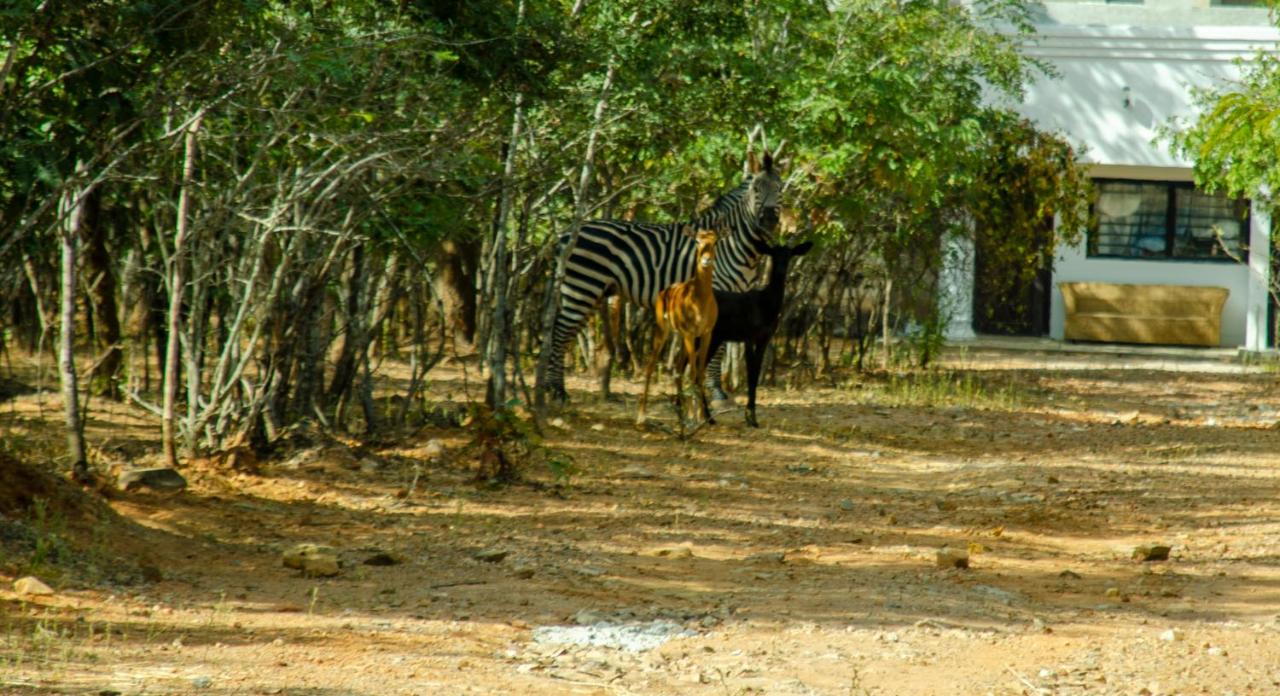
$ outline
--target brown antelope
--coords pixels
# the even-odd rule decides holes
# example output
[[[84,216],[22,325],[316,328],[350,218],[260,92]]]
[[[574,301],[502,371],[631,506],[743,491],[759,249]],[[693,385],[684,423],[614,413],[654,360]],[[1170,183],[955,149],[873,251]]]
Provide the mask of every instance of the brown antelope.
[[[644,388],[638,409],[637,424],[642,426],[646,419],[646,407],[652,371],[672,332],[677,333],[683,342],[683,352],[676,365],[675,378],[677,403],[683,429],[684,407],[682,394],[685,365],[692,365],[694,383],[699,393],[703,413],[707,413],[707,395],[703,385],[711,336],[718,314],[712,283],[715,260],[716,233],[703,229],[696,233],[695,274],[693,278],[667,287],[659,292],[655,305],[656,328],[653,347],[645,368]]]

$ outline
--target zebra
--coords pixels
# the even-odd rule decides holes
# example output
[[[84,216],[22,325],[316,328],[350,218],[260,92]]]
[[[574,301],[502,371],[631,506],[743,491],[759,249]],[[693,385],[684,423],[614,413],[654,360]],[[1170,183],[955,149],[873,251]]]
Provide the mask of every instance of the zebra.
[[[691,278],[695,274],[696,240],[687,230],[712,229],[719,235],[713,285],[716,290],[742,292],[754,286],[759,258],[770,248],[771,237],[777,225],[782,179],[774,170],[772,155],[766,152],[761,161],[749,153],[748,178],[688,223],[650,223],[613,220],[591,220],[580,225],[577,242],[566,259],[564,280],[559,289],[560,310],[556,317],[546,377],[546,393],[563,403],[568,399],[564,386],[564,352],[589,314],[608,293],[616,292],[631,303],[652,308],[660,289]],[[717,400],[726,398],[720,388],[720,361],[713,356],[707,370],[706,383]],[[567,234],[561,241],[568,244]]]

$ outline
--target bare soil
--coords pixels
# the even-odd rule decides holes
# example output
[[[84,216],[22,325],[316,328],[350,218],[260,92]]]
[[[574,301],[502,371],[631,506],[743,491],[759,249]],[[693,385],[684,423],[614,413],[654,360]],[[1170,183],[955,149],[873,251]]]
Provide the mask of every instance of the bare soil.
[[[1277,694],[1280,687],[1280,382],[1275,373],[1204,360],[969,350],[949,353],[946,371],[900,376],[851,377],[790,389],[781,383],[761,390],[760,429],[748,428],[735,410],[687,441],[633,426],[636,385],[624,382],[624,403],[599,401],[585,378],[569,384],[575,400],[547,431],[546,445],[573,458],[568,482],[541,465],[527,468],[525,483],[494,489],[471,484],[477,464],[466,429],[426,427],[372,443],[300,433],[272,457],[231,467],[218,457],[188,463],[189,489],[178,494],[114,493],[99,507],[100,494],[46,493],[39,521],[11,478],[0,478],[0,618],[0,694],[139,694]],[[46,471],[60,440],[57,395],[16,393],[0,406],[1,451]],[[154,462],[159,428],[136,408],[93,402],[88,433],[99,464]],[[549,626],[670,628],[675,637],[649,650],[550,642]],[[281,552],[300,541],[332,545],[345,563],[338,577],[312,579],[281,565]],[[51,597],[18,597],[11,581],[33,571],[57,590]],[[433,374],[436,398],[457,400],[466,387],[458,370]],[[937,567],[939,550],[968,552],[969,568]],[[1135,560],[1136,546],[1169,545],[1167,561]],[[430,457],[432,439],[445,446],[442,457]]]

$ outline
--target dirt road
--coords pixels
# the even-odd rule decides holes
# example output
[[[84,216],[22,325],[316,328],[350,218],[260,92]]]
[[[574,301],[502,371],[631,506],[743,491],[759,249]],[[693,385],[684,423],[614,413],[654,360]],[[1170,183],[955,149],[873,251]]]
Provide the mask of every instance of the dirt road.
[[[762,391],[758,431],[730,412],[688,442],[633,427],[634,393],[622,404],[596,402],[585,380],[569,386],[579,398],[548,434],[547,445],[572,456],[575,472],[564,487],[546,469],[527,472],[538,485],[478,490],[462,429],[425,429],[378,447],[314,436],[248,474],[206,460],[188,468],[190,488],[173,496],[133,492],[111,502],[122,522],[55,519],[17,534],[0,569],[0,693],[405,694],[1280,694],[1280,382],[1274,373],[1169,362],[976,350],[951,353],[949,371]],[[0,423],[17,453],[57,447],[56,395],[26,394],[4,403]],[[102,458],[146,462],[156,444],[147,420],[120,407],[95,410],[90,435]],[[22,599],[9,589],[38,540],[78,539],[77,558],[47,580],[56,594]],[[300,541],[331,545],[345,563],[336,578],[307,578],[281,565],[281,552]],[[1134,559],[1136,547],[1169,546],[1168,561]],[[433,382],[441,395],[462,387],[444,371]],[[445,445],[444,455],[431,462],[430,441]]]

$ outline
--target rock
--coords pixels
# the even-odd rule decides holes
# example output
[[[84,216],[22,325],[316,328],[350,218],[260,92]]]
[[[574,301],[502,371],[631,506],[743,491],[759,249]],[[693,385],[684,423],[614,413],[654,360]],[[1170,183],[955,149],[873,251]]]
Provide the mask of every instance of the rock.
[[[328,577],[336,575],[340,572],[341,564],[333,547],[315,544],[305,543],[295,546],[284,552],[282,561],[285,567],[301,570],[305,576],[318,577]]]
[[[1206,650],[1206,654],[1210,656],[1224,656],[1226,652],[1223,648],[1215,646],[1211,646]]]
[[[14,592],[20,596],[47,596],[55,594],[54,590],[37,578],[33,576],[26,576],[14,582]]]
[[[969,568],[969,556],[968,552],[964,550],[954,549],[944,547],[936,552],[935,559],[936,566],[939,568],[952,568],[965,569]]]
[[[690,558],[694,556],[691,544],[686,543],[677,546],[660,548],[656,552],[656,556],[679,559]]]
[[[1067,580],[1080,580],[1082,576],[1074,571],[1068,569],[1060,572],[1058,575],[1059,578]]]
[[[443,443],[437,439],[431,439],[426,443],[425,452],[428,458],[433,461],[440,459],[444,453],[445,449]]]
[[[130,491],[140,488],[147,488],[162,492],[173,492],[180,491],[186,488],[187,482],[176,470],[167,467],[159,468],[142,469],[127,471],[120,474],[117,480],[117,485],[121,490]]]
[[[1019,599],[1019,594],[988,585],[979,584],[972,587],[972,589],[975,593],[980,594],[1009,606]]]
[[[499,563],[508,556],[510,552],[506,550],[496,549],[484,549],[474,553],[473,558],[480,561],[490,563]]]
[[[529,579],[533,577],[536,571],[534,567],[530,565],[522,565],[516,567],[513,571],[512,576],[518,579]]]
[[[589,427],[590,429],[597,432],[601,432],[605,430],[605,425],[602,423],[595,423]]]
[[[573,617],[573,622],[578,625],[588,626],[604,622],[608,619],[604,614],[591,610],[584,609],[577,612]]]
[[[1171,548],[1165,545],[1145,545],[1136,547],[1132,553],[1132,558],[1139,561],[1147,562],[1168,561]]]
[[[840,509],[846,511],[853,511],[855,508],[853,501],[849,499],[842,499],[839,503]]]
[[[212,686],[212,678],[205,676],[200,676],[193,678],[191,682],[193,687],[200,689],[206,689]]]
[[[561,417],[557,417],[552,419],[549,423],[554,427],[562,429],[566,427],[565,421]]]
[[[1185,640],[1186,636],[1185,632],[1180,629],[1169,629],[1160,634],[1160,640],[1167,642],[1172,642]]]

